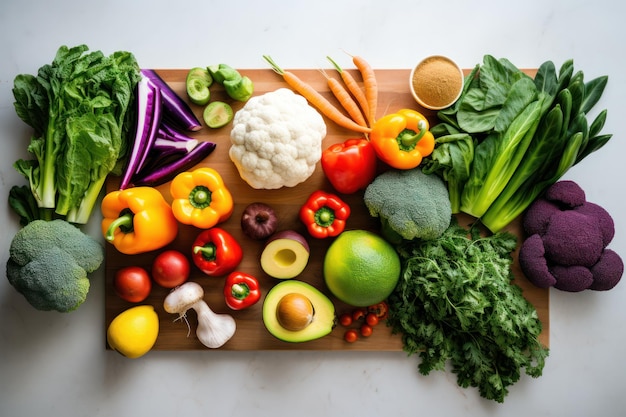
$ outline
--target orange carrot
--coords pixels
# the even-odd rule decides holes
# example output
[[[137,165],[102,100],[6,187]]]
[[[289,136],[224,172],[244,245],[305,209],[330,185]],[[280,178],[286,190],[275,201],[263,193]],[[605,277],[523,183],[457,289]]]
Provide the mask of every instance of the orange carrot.
[[[289,86],[305,98],[324,115],[336,123],[340,126],[350,130],[362,133],[368,133],[372,130],[368,127],[361,126],[347,116],[343,113],[329,101],[312,87],[294,74],[288,71],[285,71],[275,64],[271,57],[264,55],[264,59],[269,63],[274,71],[282,76]]]
[[[350,94],[338,80],[329,76],[322,70],[323,75],[327,78],[328,85],[331,91],[338,101],[347,112],[350,117],[358,124],[367,128],[367,123],[359,107]]]
[[[327,58],[333,65],[337,71],[340,75],[346,86],[352,95],[358,103],[370,126],[372,126],[374,120],[370,116],[369,106],[365,95],[362,89],[357,82],[350,72],[343,70],[334,60],[329,57]]]
[[[369,113],[371,120],[375,120],[376,116],[378,95],[378,86],[374,71],[367,61],[361,57],[357,56],[352,56],[353,62],[362,75],[365,90],[365,94],[369,105]]]

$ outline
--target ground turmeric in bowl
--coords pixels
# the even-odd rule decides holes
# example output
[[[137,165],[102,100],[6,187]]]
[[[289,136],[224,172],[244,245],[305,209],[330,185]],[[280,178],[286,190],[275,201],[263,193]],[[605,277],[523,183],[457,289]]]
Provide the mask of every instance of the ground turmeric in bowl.
[[[438,110],[451,106],[459,97],[463,87],[464,77],[461,69],[453,61],[446,57],[437,55],[428,57],[423,60],[411,71],[410,82],[411,92],[418,103],[422,106],[429,109]]]

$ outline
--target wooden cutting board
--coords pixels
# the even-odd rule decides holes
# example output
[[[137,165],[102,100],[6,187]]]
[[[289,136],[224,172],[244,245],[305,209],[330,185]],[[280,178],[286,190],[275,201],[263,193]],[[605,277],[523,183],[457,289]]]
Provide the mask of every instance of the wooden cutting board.
[[[332,190],[319,164],[314,174],[305,182],[295,187],[276,190],[255,190],[243,181],[228,156],[230,125],[215,131],[206,127],[190,136],[215,142],[217,149],[198,166],[211,166],[221,174],[235,201],[234,211],[230,219],[219,225],[238,239],[244,250],[244,258],[238,269],[254,275],[260,280],[264,294],[279,281],[264,274],[259,265],[259,258],[263,244],[245,237],[240,229],[240,218],[243,210],[250,202],[261,201],[273,206],[279,217],[279,230],[292,229],[307,234],[297,217],[297,212],[310,193],[317,189]],[[303,343],[287,343],[274,338],[264,327],[261,316],[262,300],[247,310],[233,312],[225,305],[222,293],[224,278],[207,277],[193,266],[190,279],[201,284],[205,290],[205,301],[217,313],[229,313],[236,319],[237,329],[235,336],[220,349],[241,351],[258,350],[333,350],[402,351],[401,335],[393,335],[383,323],[376,326],[372,337],[359,339],[356,343],[349,344],[343,341],[344,328],[338,325],[330,335],[314,341]],[[149,269],[153,258],[163,250],[174,249],[190,254],[191,244],[200,230],[187,226],[181,226],[178,237],[173,243],[159,251],[131,256],[121,254],[110,244],[106,244],[105,277],[106,281],[105,306],[105,330],[116,315],[135,305],[122,300],[114,293],[113,280],[116,271],[123,266],[136,265]],[[143,304],[153,304],[160,320],[160,332],[154,350],[208,350],[195,337],[196,317],[192,310],[187,317],[191,331],[184,321],[164,311],[162,303],[169,290],[160,287],[155,284],[149,297]],[[378,117],[405,107],[417,109],[433,120],[435,113],[420,108],[409,93],[409,70],[376,70],[379,87]],[[543,325],[542,344],[549,345],[549,290],[534,287],[523,275],[518,265],[516,251],[514,265],[515,283],[523,288],[525,297],[536,307]],[[311,254],[306,270],[296,279],[308,282],[330,296],[324,284],[322,275],[323,255],[331,241],[310,238]],[[351,205],[352,212],[348,225],[348,229],[366,229],[376,231],[378,227],[377,221],[369,216],[362,200],[362,193],[342,197]],[[239,71],[253,79],[256,96],[287,86],[281,77],[269,69]],[[158,70],[162,78],[182,97],[186,97],[184,81],[187,73],[186,69]],[[293,70],[297,75],[306,80],[318,91],[332,98],[323,75],[317,70]],[[322,147],[359,135],[340,128],[327,119],[327,134]],[[244,105],[228,99],[218,85],[211,87],[213,100],[223,100],[231,103],[235,112]],[[332,297],[338,315],[352,309]],[[107,191],[115,190],[119,180],[112,177],[107,180]],[[521,237],[519,220],[512,223],[508,229]],[[470,225],[474,219],[461,214],[458,219],[462,225]],[[169,202],[169,183],[158,187]],[[201,121],[202,107],[192,106]],[[336,75],[331,69],[328,74]]]

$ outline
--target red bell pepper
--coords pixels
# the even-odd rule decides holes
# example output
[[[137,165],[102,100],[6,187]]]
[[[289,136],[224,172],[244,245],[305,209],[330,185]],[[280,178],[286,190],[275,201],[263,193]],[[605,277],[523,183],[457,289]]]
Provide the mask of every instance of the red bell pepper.
[[[368,312],[373,313],[380,319],[386,319],[388,316],[389,311],[389,307],[386,301],[382,301],[378,303],[373,305],[368,306],[367,309]]]
[[[239,310],[244,309],[256,303],[262,297],[258,280],[253,276],[240,271],[234,271],[229,274],[225,281],[224,292],[225,301],[228,307],[234,310]]]
[[[343,232],[347,220],[350,215],[350,207],[336,195],[319,190],[312,193],[299,211],[299,216],[311,235],[316,238],[323,238],[336,236]]]
[[[376,174],[377,162],[377,158],[375,150],[372,144],[366,139],[349,139],[344,142],[331,145],[322,153],[321,164],[323,170],[327,178],[331,184],[339,193],[348,194],[352,194],[359,190],[364,189],[372,182]]]
[[[222,229],[214,226],[213,228],[202,231],[196,238],[192,246],[192,258],[195,265],[205,274],[211,276],[223,276],[233,271],[239,264],[243,257],[243,251],[240,245],[231,234]]]

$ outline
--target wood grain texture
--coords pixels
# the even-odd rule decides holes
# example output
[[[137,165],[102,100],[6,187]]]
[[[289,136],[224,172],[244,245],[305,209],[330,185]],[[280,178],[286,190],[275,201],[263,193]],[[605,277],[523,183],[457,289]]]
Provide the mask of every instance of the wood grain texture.
[[[298,209],[311,192],[317,189],[332,190],[319,164],[314,174],[306,181],[295,187],[276,190],[256,190],[247,185],[240,177],[228,154],[230,143],[230,125],[214,131],[206,127],[199,132],[190,135],[202,140],[214,141],[217,145],[216,150],[199,165],[212,167],[220,173],[234,197],[235,205],[231,219],[219,225],[234,235],[244,248],[244,257],[239,269],[257,276],[262,284],[263,295],[278,281],[264,274],[259,265],[259,258],[263,244],[245,237],[240,229],[240,217],[245,207],[252,202],[261,201],[273,206],[279,217],[279,230],[292,229],[307,234],[297,217]],[[344,327],[337,326],[330,335],[314,341],[299,344],[283,342],[273,337],[264,327],[261,316],[262,300],[247,310],[233,312],[225,305],[222,293],[224,278],[207,277],[193,266],[190,279],[201,284],[205,290],[205,300],[215,312],[232,314],[238,324],[235,336],[220,349],[238,351],[271,350],[325,350],[402,351],[402,344],[400,335],[393,335],[383,323],[377,326],[372,336],[351,344],[343,342]],[[123,266],[137,265],[149,268],[154,257],[163,250],[175,248],[189,255],[192,242],[201,230],[182,225],[177,240],[161,250],[141,255],[128,256],[121,254],[110,244],[106,244],[105,277],[105,330],[115,316],[133,305],[120,299],[114,292],[113,283],[115,272]],[[195,337],[196,317],[192,310],[187,317],[191,332],[184,321],[164,311],[162,304],[168,290],[155,285],[149,297],[143,304],[152,304],[160,317],[160,331],[154,350],[208,350]],[[432,120],[434,113],[420,108],[409,93],[409,70],[376,70],[379,86],[378,117],[405,107],[416,108]],[[516,250],[514,258],[515,283],[523,288],[525,297],[536,307],[543,326],[542,343],[549,346],[549,290],[533,287],[522,274],[518,264]],[[297,279],[308,282],[330,296],[324,284],[322,274],[323,256],[331,240],[311,239],[309,241],[311,248],[310,259],[306,269]],[[369,216],[362,200],[362,193],[342,197],[351,205],[352,213],[348,223],[348,229],[378,230],[378,222]],[[282,78],[269,69],[239,71],[253,80],[256,95],[287,87]],[[187,69],[170,69],[157,71],[181,97],[186,97],[184,82]],[[332,98],[325,77],[317,70],[293,70],[296,74],[309,82],[327,97]],[[328,132],[322,147],[359,135],[340,128],[326,119]],[[212,99],[232,102],[234,112],[239,110],[244,104],[229,100],[219,86],[212,86]],[[338,315],[351,309],[332,297]],[[521,237],[520,223],[518,219],[507,228]],[[112,176],[107,182],[107,191],[115,190],[119,180]],[[470,225],[474,219],[461,214],[458,218],[461,225]],[[166,199],[170,201],[168,184],[159,187]],[[194,111],[201,118],[202,107],[193,106]]]

